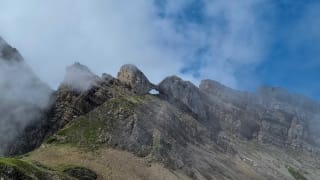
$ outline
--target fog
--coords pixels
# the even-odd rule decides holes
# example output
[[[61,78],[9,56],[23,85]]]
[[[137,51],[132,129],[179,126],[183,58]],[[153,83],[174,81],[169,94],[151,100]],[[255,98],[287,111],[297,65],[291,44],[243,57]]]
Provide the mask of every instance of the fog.
[[[41,120],[41,116],[44,110],[48,107],[52,90],[38,79],[27,65],[22,61],[14,61],[6,59],[5,60],[0,58],[0,112],[1,116],[0,127],[0,155],[2,155],[10,142],[19,135],[25,127],[34,121]]]
[[[92,86],[97,85],[97,84],[100,79],[98,76],[91,72],[91,70],[87,67],[77,62],[76,63],[72,65],[67,67],[66,72],[62,85],[66,85],[66,86],[70,87],[76,91],[81,92],[85,91],[91,88]]]

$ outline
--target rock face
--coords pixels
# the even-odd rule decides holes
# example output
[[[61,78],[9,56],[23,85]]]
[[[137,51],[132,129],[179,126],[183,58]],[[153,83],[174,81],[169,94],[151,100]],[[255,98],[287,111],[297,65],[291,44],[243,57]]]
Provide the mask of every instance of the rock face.
[[[210,99],[203,93],[194,85],[190,82],[184,81],[180,78],[175,76],[171,76],[166,78],[158,85],[158,89],[163,98],[181,109],[184,109],[193,113],[195,118],[196,118],[204,124],[212,127],[214,133],[221,127],[215,116],[213,115],[211,110],[212,108]]]
[[[317,146],[320,144],[314,143],[319,137],[319,134],[311,126],[307,125],[313,120],[312,124],[316,124],[315,120],[319,113],[319,105],[316,103],[301,96],[291,94],[284,90],[278,88],[264,87],[260,88],[255,94],[237,91],[223,86],[216,82],[210,80],[206,80],[201,82],[200,90],[216,101],[220,101],[219,110],[215,113],[224,114],[228,113],[227,117],[217,115],[223,128],[229,132],[231,127],[233,133],[238,133],[243,137],[251,139],[253,138],[263,142],[281,146],[291,146],[295,148],[303,148],[303,143],[310,143]],[[308,145],[305,146],[307,149]]]
[[[146,77],[136,66],[129,64],[122,66],[118,74],[118,79],[123,83],[128,86],[137,94],[143,95],[148,93],[150,90],[154,88],[154,87],[149,81]]]
[[[207,120],[208,116],[206,111],[205,103],[203,102],[204,96],[195,85],[194,86],[191,82],[185,81],[184,82],[181,78],[174,76],[172,76],[165,79],[159,84],[158,88],[160,93],[166,95],[169,101],[180,101],[184,104],[191,110],[205,120]]]

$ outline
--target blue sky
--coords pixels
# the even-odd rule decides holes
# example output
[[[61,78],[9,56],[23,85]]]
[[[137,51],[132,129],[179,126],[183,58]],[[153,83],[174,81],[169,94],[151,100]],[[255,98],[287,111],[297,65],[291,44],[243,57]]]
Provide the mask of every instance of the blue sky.
[[[275,8],[275,14],[270,18],[273,27],[272,32],[274,35],[273,40],[269,48],[266,56],[264,62],[260,64],[256,70],[258,77],[266,84],[281,86],[295,92],[303,93],[309,96],[320,99],[320,84],[317,83],[320,77],[320,23],[319,19],[320,1],[298,1],[295,3],[288,1],[287,2],[278,4]]]
[[[173,0],[138,0],[134,1],[120,0],[98,1],[74,0],[31,0],[24,2],[17,0],[1,0],[0,9],[0,35],[19,50],[36,73],[53,88],[57,87],[64,77],[65,67],[76,61],[86,65],[96,73],[100,74],[106,72],[115,76],[121,65],[127,63],[135,64],[146,73],[152,82],[157,83],[169,75],[178,75],[197,84],[203,79],[213,79],[236,89],[253,91],[261,85],[279,86],[287,89],[292,92],[299,93],[320,100],[320,85],[317,81],[320,73],[320,0]]]
[[[320,84],[317,83],[320,77],[320,1],[310,0],[298,1],[282,0],[268,1],[260,1],[262,4],[256,3],[258,11],[255,15],[259,22],[255,25],[266,27],[261,32],[262,36],[267,36],[267,40],[264,40],[260,43],[265,43],[263,55],[258,63],[246,64],[241,68],[237,69],[235,73],[244,84],[237,88],[248,90],[253,90],[258,86],[262,85],[279,86],[287,89],[292,92],[301,93],[314,98],[320,99]],[[205,1],[198,0],[196,1],[189,1],[189,4],[179,13],[175,14],[173,18],[176,24],[177,28],[183,30],[186,24],[194,23],[204,29],[210,28],[210,23],[218,24],[218,28],[224,29],[229,23],[223,22],[223,18],[213,19],[209,17],[203,12],[205,7]],[[181,73],[191,73],[196,77],[200,76],[199,70],[207,64],[203,62],[204,55],[208,47],[204,46],[199,48],[191,62],[181,69]],[[160,11],[159,16],[164,17],[163,8],[167,2],[166,0],[157,0]],[[246,81],[247,76],[255,76],[256,81]]]

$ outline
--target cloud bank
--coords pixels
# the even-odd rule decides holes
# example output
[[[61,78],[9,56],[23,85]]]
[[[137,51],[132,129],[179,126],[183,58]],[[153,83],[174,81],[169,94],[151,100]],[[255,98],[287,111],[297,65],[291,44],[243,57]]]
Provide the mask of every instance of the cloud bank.
[[[197,84],[202,79],[210,78],[235,88],[245,88],[259,84],[259,77],[255,76],[255,67],[264,61],[275,36],[273,31],[278,5],[284,4],[288,1],[246,0],[240,1],[234,0],[140,0],[133,1],[119,0],[96,1],[76,0],[51,0],[47,1],[31,0],[24,2],[16,0],[2,0],[0,10],[0,35],[20,50],[29,64],[41,78],[55,88],[63,80],[65,67],[76,61],[86,65],[97,74],[108,73],[115,75],[122,64],[134,64],[142,69],[152,82],[157,83],[166,76],[176,74]],[[320,34],[315,29],[314,34]],[[314,16],[310,10],[311,14],[306,16]],[[297,31],[301,32],[297,26]]]
[[[81,1],[63,0],[49,1],[33,0],[26,2],[4,0],[0,8],[0,21],[1,27],[0,34],[19,49],[28,62],[43,79],[55,87],[62,81],[65,67],[76,61],[87,65],[95,72],[100,74],[104,72],[115,74],[121,65],[127,63],[133,63],[142,68],[153,82],[158,82],[168,75],[177,74],[197,83],[201,78],[212,78],[232,86],[237,86],[237,80],[235,73],[240,66],[258,62],[261,55],[261,31],[257,26],[256,1],[246,0],[241,3],[225,1],[199,1],[198,6],[197,1],[188,0],[166,1],[150,1],[146,0],[128,1],[123,0],[97,1]],[[195,13],[199,13],[210,23],[202,24],[188,19],[184,16],[186,9],[197,5],[200,9],[194,9]]]

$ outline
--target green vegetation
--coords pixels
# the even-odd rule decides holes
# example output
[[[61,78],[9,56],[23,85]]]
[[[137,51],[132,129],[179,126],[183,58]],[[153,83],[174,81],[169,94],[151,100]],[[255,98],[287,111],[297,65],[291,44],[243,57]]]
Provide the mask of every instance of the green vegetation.
[[[0,158],[0,178],[5,179],[21,179],[25,180],[40,179],[61,179],[70,180],[75,178],[77,179],[81,178],[86,177],[86,179],[97,179],[96,173],[89,169],[83,167],[75,166],[71,165],[58,167],[54,169],[47,168],[47,167],[37,162],[30,162],[25,160],[14,158]]]
[[[5,176],[18,178],[23,179],[31,179],[35,178],[42,179],[46,179],[47,176],[50,175],[49,170],[44,168],[28,162],[23,160],[12,158],[0,158],[0,172],[1,176]]]
[[[295,169],[292,167],[287,167],[289,173],[297,180],[308,180],[300,171]]]
[[[57,140],[55,136],[51,136],[44,142],[47,144],[52,144],[56,142],[57,142]]]
[[[55,135],[47,139],[46,144],[70,144],[85,148],[91,150],[98,149],[101,145],[108,144],[109,138],[108,136],[112,135],[121,125],[122,121],[133,115],[136,108],[139,104],[143,103],[144,97],[142,96],[129,96],[125,97],[121,97],[112,99],[108,101],[103,105],[84,116],[79,117],[69,124]]]

